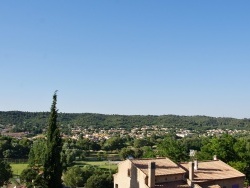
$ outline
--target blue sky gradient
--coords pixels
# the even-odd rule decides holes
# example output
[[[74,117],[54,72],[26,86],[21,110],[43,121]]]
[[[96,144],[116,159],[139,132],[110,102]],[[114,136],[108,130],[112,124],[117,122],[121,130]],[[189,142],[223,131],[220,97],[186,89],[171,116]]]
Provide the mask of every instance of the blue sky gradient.
[[[159,115],[166,114],[189,115],[202,115],[222,117],[250,118],[250,23],[250,1],[211,0],[207,1],[164,1],[133,0],[87,1],[8,1],[0,1],[0,82],[1,88],[0,111],[18,110],[23,111],[49,111],[54,91],[58,89],[58,107],[60,112],[85,112],[111,114],[124,114]]]

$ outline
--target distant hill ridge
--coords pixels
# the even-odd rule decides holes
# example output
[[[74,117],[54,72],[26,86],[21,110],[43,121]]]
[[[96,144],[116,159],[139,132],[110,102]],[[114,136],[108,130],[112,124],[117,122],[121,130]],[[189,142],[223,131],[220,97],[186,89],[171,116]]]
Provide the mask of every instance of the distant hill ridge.
[[[219,117],[218,118],[205,116],[190,116],[168,115],[110,115],[90,113],[58,113],[58,121],[61,126],[66,127],[74,127],[78,126],[83,127],[103,128],[120,127],[124,128],[129,129],[136,126],[153,125],[162,125],[166,127],[176,127],[190,129],[209,129],[213,128],[242,129],[250,130],[250,119],[242,119]],[[40,131],[45,128],[48,120],[49,112],[33,112],[11,111],[0,111],[0,125],[6,126],[9,125],[15,125],[14,131]]]

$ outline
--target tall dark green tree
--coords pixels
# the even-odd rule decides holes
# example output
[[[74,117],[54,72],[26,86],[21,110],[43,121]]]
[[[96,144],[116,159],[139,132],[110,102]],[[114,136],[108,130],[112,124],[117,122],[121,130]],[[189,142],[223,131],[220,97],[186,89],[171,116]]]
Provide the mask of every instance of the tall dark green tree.
[[[0,187],[4,185],[5,184],[7,184],[9,180],[12,176],[12,172],[11,167],[8,163],[0,159]]]
[[[62,172],[61,154],[62,148],[62,140],[60,135],[60,131],[58,126],[57,119],[58,116],[56,107],[57,99],[57,93],[55,92],[53,96],[53,100],[48,124],[47,137],[47,146],[45,155],[44,168],[44,178],[47,184],[48,188],[60,188],[62,184],[61,180]]]

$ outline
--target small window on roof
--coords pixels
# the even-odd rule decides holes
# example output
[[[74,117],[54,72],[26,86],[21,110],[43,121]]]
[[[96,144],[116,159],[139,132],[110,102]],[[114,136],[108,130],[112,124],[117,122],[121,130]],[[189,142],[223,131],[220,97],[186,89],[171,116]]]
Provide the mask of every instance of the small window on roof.
[[[239,185],[238,184],[234,184],[233,186],[232,184],[232,188],[239,188]]]

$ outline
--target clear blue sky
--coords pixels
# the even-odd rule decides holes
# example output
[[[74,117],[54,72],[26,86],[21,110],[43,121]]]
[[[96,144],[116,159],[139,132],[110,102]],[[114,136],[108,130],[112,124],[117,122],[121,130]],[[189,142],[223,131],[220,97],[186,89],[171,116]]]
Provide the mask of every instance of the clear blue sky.
[[[168,1],[131,0],[87,1],[78,0],[70,1],[47,1],[35,0],[17,1],[2,0],[0,6],[0,111],[18,110],[23,111],[49,111],[54,91],[58,89],[58,106],[59,112],[85,112],[111,114],[123,114],[160,115],[165,114],[188,115],[202,115],[222,117],[250,118],[250,1],[246,0],[238,1],[222,0],[196,1],[192,0]]]

